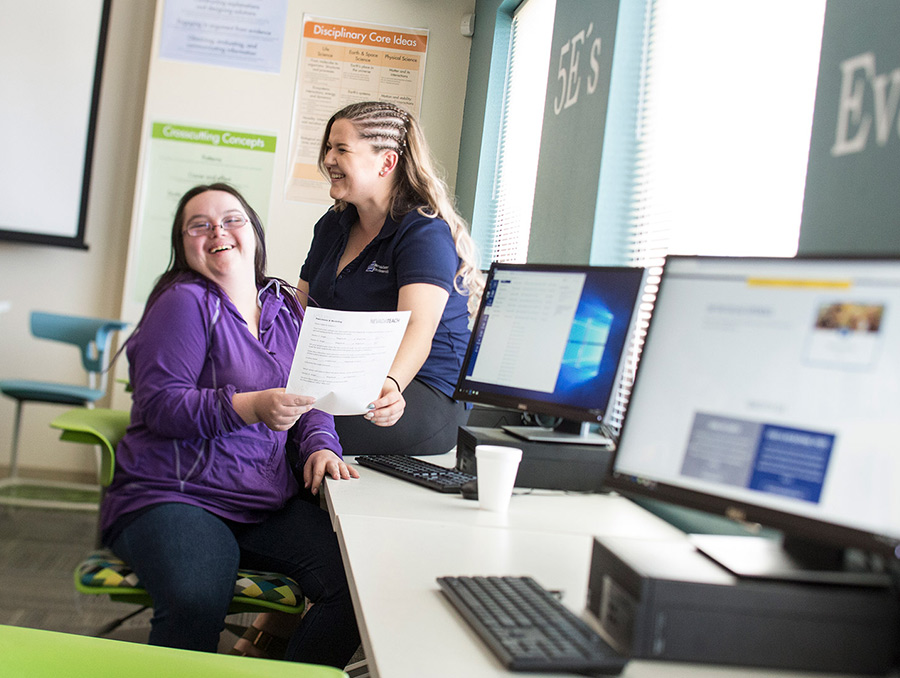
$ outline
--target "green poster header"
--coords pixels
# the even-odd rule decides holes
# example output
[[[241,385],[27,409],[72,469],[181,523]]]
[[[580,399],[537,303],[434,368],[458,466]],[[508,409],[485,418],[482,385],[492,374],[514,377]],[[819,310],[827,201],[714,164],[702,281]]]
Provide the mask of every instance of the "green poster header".
[[[195,143],[219,147],[228,147],[256,151],[275,153],[276,137],[263,135],[205,128],[193,127],[158,122],[153,124],[152,137],[158,139]]]

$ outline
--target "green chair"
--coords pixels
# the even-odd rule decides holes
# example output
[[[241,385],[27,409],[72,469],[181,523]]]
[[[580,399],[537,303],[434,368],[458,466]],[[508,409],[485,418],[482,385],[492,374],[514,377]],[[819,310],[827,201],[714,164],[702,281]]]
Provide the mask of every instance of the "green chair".
[[[7,504],[59,508],[82,508],[96,506],[96,487],[69,483],[52,483],[19,478],[18,465],[22,412],[25,402],[40,402],[62,405],[92,407],[95,402],[106,395],[107,383],[107,369],[110,357],[112,339],[115,333],[126,328],[128,323],[109,319],[74,316],[34,311],[30,318],[30,331],[34,337],[75,345],[79,350],[82,365],[87,374],[86,384],[80,384],[22,379],[7,379],[0,381],[0,393],[14,399],[16,404],[12,430],[9,475],[0,481],[0,502]],[[83,495],[85,491],[90,493],[86,502]]]
[[[82,593],[108,595],[115,601],[132,603],[140,606],[137,610],[111,622],[97,631],[95,635],[105,635],[133,616],[152,606],[152,600],[130,567],[107,549],[97,548],[75,567],[75,588]],[[100,484],[105,488],[112,482],[115,466],[115,454],[116,446],[125,433],[129,424],[129,411],[95,408],[77,408],[66,412],[55,418],[50,425],[62,431],[61,440],[98,445],[101,450]],[[305,608],[305,599],[299,586],[293,579],[280,573],[240,570],[235,581],[234,595],[228,614],[274,610],[295,614],[301,613]]]
[[[162,676],[169,678],[348,678],[344,671],[331,667],[165,648],[136,643],[27,628],[0,625],[0,663],[2,676],[35,678],[158,678]]]
[[[51,427],[61,430],[60,440],[99,446],[101,450],[99,481],[100,487],[108,487],[112,481],[115,467],[115,448],[119,441],[125,434],[130,422],[130,413],[124,410],[101,408],[76,408],[65,411],[49,423]]]

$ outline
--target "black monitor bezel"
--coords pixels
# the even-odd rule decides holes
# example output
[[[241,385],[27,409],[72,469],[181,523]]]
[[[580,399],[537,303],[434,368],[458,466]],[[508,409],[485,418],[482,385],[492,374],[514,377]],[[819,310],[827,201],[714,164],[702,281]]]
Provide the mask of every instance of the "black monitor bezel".
[[[639,477],[617,471],[617,462],[629,429],[629,417],[626,409],[620,432],[619,442],[613,454],[604,483],[606,489],[619,492],[626,496],[656,500],[725,517],[737,523],[761,525],[779,531],[787,538],[799,538],[805,541],[817,542],[837,548],[854,548],[900,560],[900,538],[894,538],[808,516],[804,516],[749,502],[742,501]],[[900,263],[900,257],[880,256],[853,256],[809,255],[792,258],[811,262],[862,261]],[[666,265],[673,259],[692,260],[700,259],[726,261],[744,260],[779,261],[785,258],[769,257],[703,257],[683,255],[669,255],[663,268],[658,295],[662,294],[666,284]],[[632,399],[641,386],[641,372],[639,363],[631,393]],[[654,336],[654,322],[651,314],[645,339],[645,348]]]
[[[615,395],[614,390],[610,395],[606,410],[600,411],[595,409],[579,408],[532,398],[515,398],[506,394],[497,394],[481,391],[475,396],[462,387],[466,381],[466,369],[475,346],[475,334],[473,330],[460,370],[454,393],[455,400],[559,418],[570,421],[578,422],[601,423],[607,413]],[[498,268],[504,270],[531,270],[553,272],[587,272],[599,270],[605,270],[612,273],[639,272],[641,279],[629,322],[629,337],[634,329],[639,309],[646,270],[640,267],[618,266],[600,266],[568,264],[537,264],[533,263],[517,264],[493,262],[488,272],[487,284],[492,280]],[[477,328],[482,316],[486,302],[486,294],[482,296],[472,327]],[[622,353],[626,353],[630,342],[630,337],[624,347]],[[621,374],[622,367],[621,360],[617,370],[617,375]]]

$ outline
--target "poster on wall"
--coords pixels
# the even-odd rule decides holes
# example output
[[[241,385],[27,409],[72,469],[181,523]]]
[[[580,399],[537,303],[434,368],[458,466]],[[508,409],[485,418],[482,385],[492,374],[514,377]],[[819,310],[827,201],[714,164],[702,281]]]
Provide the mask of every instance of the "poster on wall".
[[[424,78],[428,36],[428,30],[387,26],[304,15],[297,82],[295,91],[291,138],[285,194],[286,201],[329,203],[328,185],[317,169],[318,152],[326,123],[333,113],[349,103],[370,100],[389,101],[405,108],[415,115],[419,115]]]
[[[220,66],[279,73],[280,69],[288,0],[268,0],[264,2],[236,2],[201,0],[166,0],[160,42],[160,58]]]
[[[217,129],[156,120],[152,125],[142,202],[138,239],[128,299],[142,307],[155,281],[165,269],[169,260],[172,223],[178,201],[187,190],[199,184],[226,182],[237,188],[258,213],[264,225],[267,221],[276,144],[276,135],[243,130]]]

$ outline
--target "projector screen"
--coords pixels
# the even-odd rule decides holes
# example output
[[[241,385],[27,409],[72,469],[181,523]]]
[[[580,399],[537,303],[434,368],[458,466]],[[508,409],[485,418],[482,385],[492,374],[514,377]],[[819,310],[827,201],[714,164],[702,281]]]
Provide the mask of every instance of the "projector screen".
[[[28,0],[0,0],[0,98],[0,184],[3,188],[3,198],[0,202],[0,239],[83,248],[94,130],[110,6],[110,0]]]

